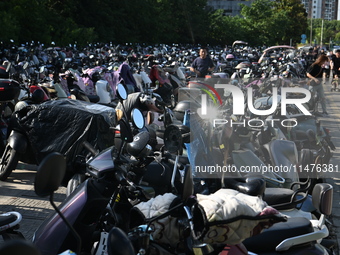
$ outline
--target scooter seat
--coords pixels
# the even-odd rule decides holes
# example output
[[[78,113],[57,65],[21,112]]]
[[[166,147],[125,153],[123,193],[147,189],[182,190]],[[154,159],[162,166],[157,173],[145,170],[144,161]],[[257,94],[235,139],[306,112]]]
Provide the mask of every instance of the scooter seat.
[[[289,202],[294,192],[295,191],[290,189],[284,188],[279,188],[275,187],[273,188],[267,187],[264,193],[264,195],[263,200],[265,201],[270,205],[278,204],[287,203]]]
[[[314,231],[311,221],[303,217],[294,217],[292,218],[288,218],[286,222],[282,222],[274,224],[273,226],[268,229],[266,229],[260,234],[247,239],[242,243],[246,246],[247,250],[255,253],[270,252],[274,252],[277,245],[281,243],[283,240],[297,236],[307,234]]]
[[[294,190],[286,188],[281,188],[275,187],[273,188],[267,187],[264,192],[263,200],[267,202],[268,205],[272,206],[277,209],[284,210],[295,208],[298,200],[298,197],[297,199],[296,197],[294,201],[291,201],[292,198],[295,192]],[[280,205],[279,209],[274,205]]]
[[[261,177],[252,176],[254,177],[242,178],[225,178],[224,181],[225,188],[228,188],[233,189],[245,194],[253,196],[263,196],[263,192],[264,193],[266,188],[266,184],[265,180]]]
[[[87,95],[88,99],[89,97],[90,102],[95,103],[96,103],[100,101],[100,97],[97,95]]]

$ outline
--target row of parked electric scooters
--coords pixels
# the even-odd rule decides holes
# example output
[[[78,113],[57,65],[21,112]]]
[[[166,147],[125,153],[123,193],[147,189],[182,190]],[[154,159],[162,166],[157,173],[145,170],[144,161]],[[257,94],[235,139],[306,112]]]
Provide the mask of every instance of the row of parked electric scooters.
[[[212,129],[199,112],[200,105],[188,99],[210,89],[206,81],[197,81],[184,88],[178,88],[176,107],[158,100],[159,107],[164,111],[152,124],[150,112],[147,128],[139,110],[133,110],[132,116],[126,116],[127,109],[118,123],[115,108],[101,105],[68,100],[52,100],[38,104],[39,94],[33,92],[31,102],[23,100],[15,109],[16,121],[11,132],[23,128],[30,136],[27,144],[16,143],[20,136],[9,135],[6,150],[22,151],[27,156],[25,145],[35,144],[37,148],[48,148],[51,150],[31,150],[39,168],[36,175],[35,188],[37,194],[43,196],[51,195],[61,185],[69,184],[67,197],[58,210],[37,229],[33,242],[34,247],[44,254],[57,254],[69,249],[81,254],[146,254],[246,254],[251,251],[257,254],[330,254],[333,243],[324,241],[328,234],[325,218],[331,214],[333,189],[328,183],[313,183],[310,175],[302,184],[298,176],[262,175],[241,175],[233,176],[198,174],[199,167],[234,165],[238,170],[245,166],[285,166],[314,163],[321,148],[309,138],[314,135],[309,132],[308,143],[304,138],[299,140],[301,148],[288,139],[294,132],[277,127],[265,128],[220,125],[219,129]],[[20,218],[0,233],[7,239],[16,238],[15,228]],[[129,99],[126,85],[119,84],[116,90],[120,103]],[[150,81],[145,79],[141,84],[146,93],[151,93]],[[18,214],[5,215],[6,224],[17,218]],[[279,136],[279,128],[286,136],[286,140],[273,139]],[[267,107],[270,101],[267,97],[259,107]],[[217,113],[227,114],[227,108],[215,109]],[[15,153],[4,154],[10,163]],[[15,82],[11,79],[9,83],[3,82],[7,89]],[[230,120],[230,115],[221,115],[219,119]],[[52,139],[57,142],[51,143],[50,133],[57,134]],[[48,130],[48,136],[43,137],[42,130]],[[3,249],[12,249],[10,241]],[[202,96],[193,98],[201,103]]]
[[[94,156],[86,163],[87,179],[69,195],[60,207],[61,212],[48,218],[38,229],[33,240],[34,247],[44,254],[57,254],[69,249],[100,255],[105,250],[110,254],[132,254],[144,252],[178,253],[213,252],[219,253],[223,250],[228,250],[229,254],[247,254],[246,249],[262,254],[275,251],[290,254],[313,252],[325,255],[325,246],[330,248],[329,244],[320,245],[315,241],[320,241],[328,235],[324,217],[331,214],[332,187],[325,183],[315,185],[313,189],[313,211],[321,213],[317,221],[311,213],[305,212],[304,217],[296,216],[287,219],[272,208],[276,207],[286,214],[293,213],[301,215],[301,210],[296,210],[296,196],[309,190],[310,181],[296,190],[285,188],[265,188],[266,184],[263,178],[254,177],[223,179],[224,185],[215,178],[206,182],[208,189],[225,190],[237,190],[232,195],[233,199],[241,193],[250,193],[241,199],[262,198],[255,203],[260,207],[251,213],[242,207],[249,208],[251,204],[230,203],[230,209],[227,204],[225,210],[234,210],[241,215],[223,212],[219,220],[207,218],[210,207],[209,203],[217,198],[227,202],[228,195],[214,192],[212,196],[201,194],[199,185],[206,186],[201,182],[197,184],[192,181],[192,171],[182,154],[184,144],[195,144],[195,140],[205,134],[197,132],[199,117],[194,112],[190,114],[190,124],[195,124],[194,136],[188,140],[188,129],[180,125],[170,125],[164,130],[163,138],[165,146],[161,154],[150,155],[152,150],[148,145],[150,138],[149,132],[141,132],[134,136],[129,123],[123,118],[120,122],[120,138],[122,142],[120,147],[113,146]],[[48,195],[58,188],[64,177],[66,166],[65,158],[58,153],[54,153],[43,159],[36,176],[35,189],[38,195]],[[132,117],[134,128],[143,129],[143,116],[136,109]],[[2,232],[4,237],[13,237],[13,225]],[[118,86],[120,99],[126,99],[127,94],[123,86]],[[276,224],[258,236],[250,237],[258,230]],[[275,201],[268,213],[267,204],[263,203],[264,198]],[[238,237],[222,234],[226,228],[236,232]],[[146,208],[158,206],[156,212],[143,211],[142,203]],[[250,233],[241,227],[253,223]],[[5,218],[16,218],[15,214],[9,214]],[[158,203],[146,204],[157,199]],[[288,199],[288,203],[277,203]],[[204,202],[205,197],[208,202],[207,206]],[[196,146],[189,146],[194,151]],[[298,199],[299,205],[304,200]],[[68,231],[67,224],[72,225]],[[196,193],[197,199],[191,196]],[[189,116],[188,110],[184,118]]]

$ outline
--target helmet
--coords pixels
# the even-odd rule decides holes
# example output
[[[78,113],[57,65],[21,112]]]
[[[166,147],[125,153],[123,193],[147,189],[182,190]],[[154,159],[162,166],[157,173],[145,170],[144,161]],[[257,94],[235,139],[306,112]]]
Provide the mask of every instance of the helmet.
[[[233,60],[234,58],[233,54],[228,54],[226,57],[227,60]]]
[[[140,102],[148,107],[149,110],[152,111],[162,113],[163,111],[160,107],[159,109],[159,104],[156,103],[156,98],[151,97],[149,94],[141,93],[140,98]]]
[[[198,107],[199,108],[201,107],[196,103],[192,101],[188,100],[184,100],[179,102],[178,102],[176,106],[173,110],[174,113],[177,120],[183,121],[184,119],[185,112],[186,110],[197,111]]]

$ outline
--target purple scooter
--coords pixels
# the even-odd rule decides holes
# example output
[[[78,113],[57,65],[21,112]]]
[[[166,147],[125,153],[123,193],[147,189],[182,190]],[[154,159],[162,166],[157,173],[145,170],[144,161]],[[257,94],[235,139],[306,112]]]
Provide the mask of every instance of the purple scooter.
[[[111,149],[111,157],[114,167],[110,169],[98,172],[97,178],[89,178],[84,182],[59,206],[60,213],[56,213],[47,218],[36,231],[33,238],[34,245],[38,248],[42,255],[54,255],[67,250],[77,251],[77,254],[99,254],[100,244],[110,245],[109,254],[129,254],[134,250],[129,246],[129,242],[123,231],[127,230],[126,221],[124,218],[129,207],[128,203],[128,198],[135,198],[142,197],[149,198],[146,192],[131,182],[126,177],[133,162],[129,158],[123,155],[123,147],[134,140],[130,125],[123,117],[120,122],[122,144],[119,150],[113,146]],[[138,129],[144,127],[144,120],[140,111],[134,109],[132,117],[132,121]],[[127,98],[127,94],[123,85],[119,84],[117,87],[117,94],[121,101]],[[146,147],[149,139],[140,139],[142,146]],[[99,244],[94,248],[97,241]]]

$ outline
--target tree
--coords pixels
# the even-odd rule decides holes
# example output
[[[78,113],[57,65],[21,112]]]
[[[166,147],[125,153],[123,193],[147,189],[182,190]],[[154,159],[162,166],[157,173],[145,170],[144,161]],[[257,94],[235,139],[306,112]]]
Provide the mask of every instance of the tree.
[[[284,32],[282,40],[282,42],[288,43],[291,38],[295,41],[299,41],[301,37],[301,34],[304,34],[305,30],[308,25],[307,24],[307,14],[303,4],[302,4],[301,0],[276,0],[275,3],[275,8],[273,8],[277,11],[282,11],[286,13],[287,21],[285,34]]]
[[[242,5],[241,13],[245,19],[245,24],[247,24],[250,38],[257,44],[265,44],[269,45],[280,44],[289,44],[290,39],[298,40],[303,32],[304,32],[307,25],[306,13],[302,4],[298,2],[300,0],[278,0],[274,1],[266,0],[257,0],[250,6]]]

